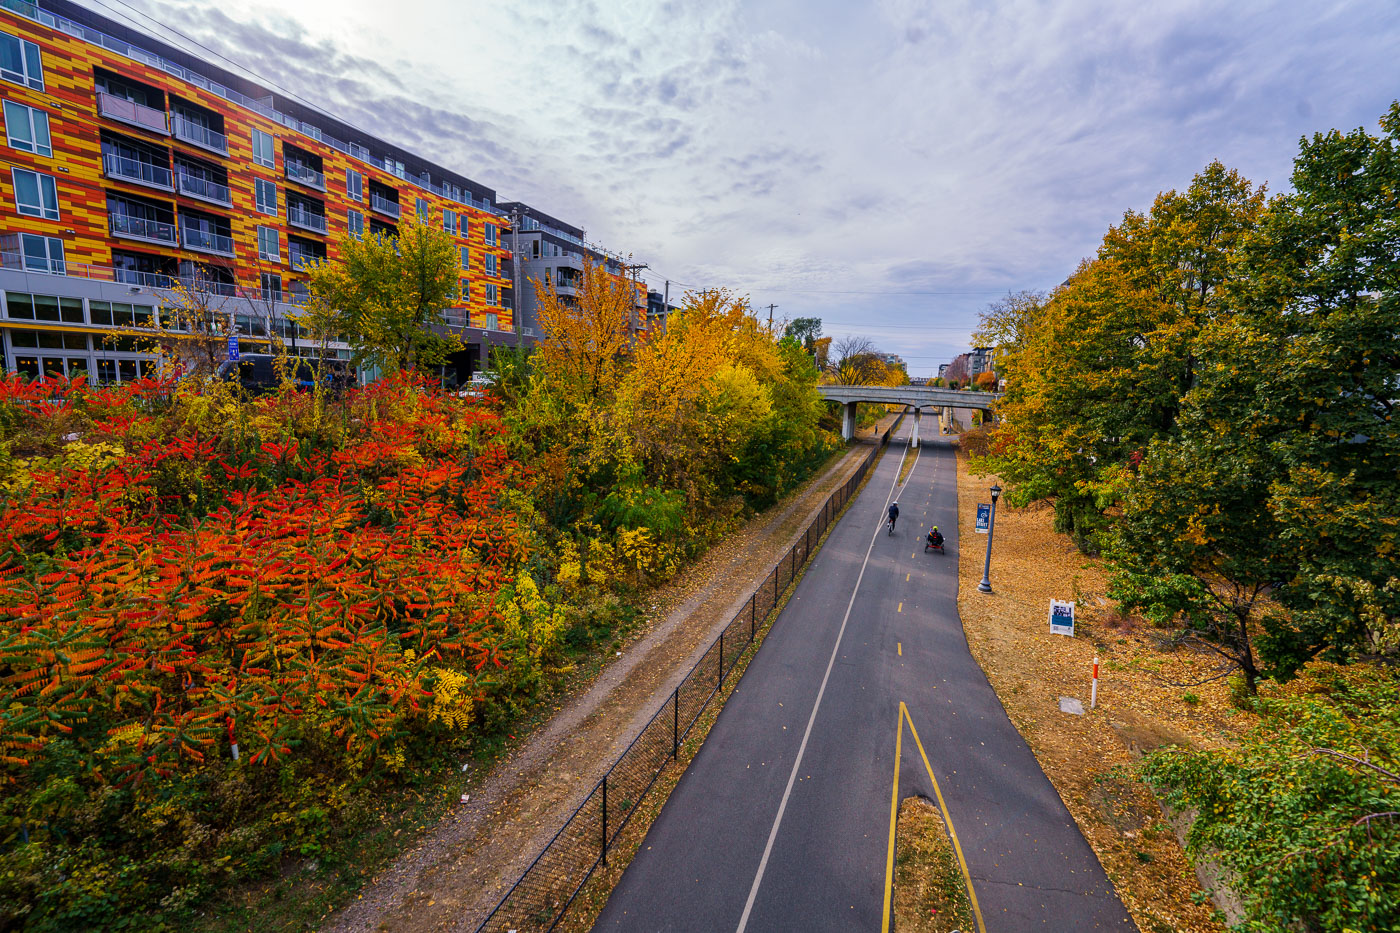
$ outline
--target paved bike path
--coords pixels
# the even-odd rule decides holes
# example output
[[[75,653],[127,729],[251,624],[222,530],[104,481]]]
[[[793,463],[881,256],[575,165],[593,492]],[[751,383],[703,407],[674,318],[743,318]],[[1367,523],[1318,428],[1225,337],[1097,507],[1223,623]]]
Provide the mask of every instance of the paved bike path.
[[[690,931],[769,930],[878,930],[882,928],[897,733],[902,730],[899,799],[917,793],[936,800],[931,768],[965,857],[986,930],[1130,930],[1134,928],[1099,864],[968,651],[956,607],[957,567],[956,479],[953,449],[941,440],[926,443],[904,487],[895,492],[902,512],[897,534],[887,537],[881,523],[904,450],[907,426],[819,553],[651,829],[595,925],[595,930]],[[921,536],[935,522],[947,538],[947,554],[924,554]],[[902,702],[927,756],[927,766],[899,709]],[[792,770],[810,721],[811,730],[798,772]]]

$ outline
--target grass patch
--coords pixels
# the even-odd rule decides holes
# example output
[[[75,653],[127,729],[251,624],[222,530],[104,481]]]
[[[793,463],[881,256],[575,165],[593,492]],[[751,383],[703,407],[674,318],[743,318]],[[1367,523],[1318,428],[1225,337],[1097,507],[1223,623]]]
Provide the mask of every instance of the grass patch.
[[[945,823],[937,806],[924,797],[905,798],[900,806],[897,825],[893,902],[894,928],[902,933],[944,933],[955,930],[968,931],[976,928],[969,896],[949,838]]]

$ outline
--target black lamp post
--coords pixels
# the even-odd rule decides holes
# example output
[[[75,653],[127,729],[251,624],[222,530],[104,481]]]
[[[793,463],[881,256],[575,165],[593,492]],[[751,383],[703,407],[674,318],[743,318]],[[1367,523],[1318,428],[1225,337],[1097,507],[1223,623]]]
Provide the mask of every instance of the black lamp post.
[[[978,587],[979,592],[992,593],[992,588],[989,576],[990,562],[992,547],[992,539],[994,531],[997,500],[1002,490],[1000,486],[994,483],[990,490],[992,501],[988,532],[986,555],[984,565],[984,576]]]

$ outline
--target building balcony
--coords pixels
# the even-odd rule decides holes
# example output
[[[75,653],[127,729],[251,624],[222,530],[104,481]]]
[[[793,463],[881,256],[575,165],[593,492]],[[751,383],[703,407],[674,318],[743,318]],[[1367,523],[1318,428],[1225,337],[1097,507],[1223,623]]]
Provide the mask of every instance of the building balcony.
[[[225,156],[229,154],[227,136],[202,125],[194,122],[176,112],[171,114],[171,127],[176,138],[212,152]]]
[[[97,107],[100,115],[151,132],[169,136],[166,114],[162,111],[102,92],[97,91]]]
[[[313,253],[291,250],[289,253],[290,264],[292,269],[298,271],[306,271],[312,266],[322,261],[324,257],[319,256]]]
[[[229,257],[235,257],[234,242],[232,237],[224,235],[199,227],[192,226],[182,223],[180,227],[182,244],[186,248],[194,251]]]
[[[293,226],[319,233],[323,235],[327,233],[327,220],[324,215],[315,213],[304,208],[289,204],[287,211],[288,223]]]
[[[370,193],[370,206],[372,210],[389,217],[396,219],[400,218],[401,214],[400,206],[395,202],[376,194]]]
[[[122,214],[111,214],[109,218],[109,229],[114,237],[172,246],[176,245],[176,229],[173,223]]]
[[[104,153],[103,158],[104,173],[108,178],[140,185],[165,191],[173,190],[171,170],[161,166],[122,157],[114,153]]]
[[[304,164],[289,159],[284,161],[286,177],[290,180],[323,192],[326,191],[325,174]]]
[[[180,171],[176,171],[175,176],[181,194],[221,206],[230,207],[233,203],[231,192],[228,186]]]

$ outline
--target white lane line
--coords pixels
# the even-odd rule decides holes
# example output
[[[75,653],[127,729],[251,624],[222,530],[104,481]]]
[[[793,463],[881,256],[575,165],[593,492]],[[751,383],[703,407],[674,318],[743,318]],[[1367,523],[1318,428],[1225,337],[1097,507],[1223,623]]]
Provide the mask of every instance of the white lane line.
[[[746,928],[792,790],[803,759],[810,736],[855,600],[874,545],[884,524],[883,517],[877,523],[836,638],[831,655],[814,702],[805,731],[774,821],[770,830],[758,869],[735,933],[745,933]],[[900,468],[897,464],[891,487],[886,499],[886,506],[892,498],[899,479]],[[911,479],[917,466],[920,454],[916,448],[916,458],[906,482]]]

